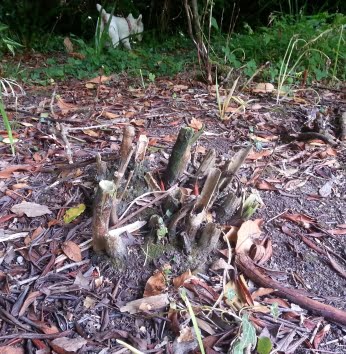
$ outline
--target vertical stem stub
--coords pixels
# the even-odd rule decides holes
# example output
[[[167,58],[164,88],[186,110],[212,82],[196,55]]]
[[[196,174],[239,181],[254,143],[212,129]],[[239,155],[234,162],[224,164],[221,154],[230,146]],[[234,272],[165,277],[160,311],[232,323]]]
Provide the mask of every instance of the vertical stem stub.
[[[183,173],[190,159],[191,141],[194,135],[194,130],[189,127],[185,127],[180,129],[178,136],[169,159],[168,165],[165,173],[164,180],[167,187],[172,186],[180,177]]]

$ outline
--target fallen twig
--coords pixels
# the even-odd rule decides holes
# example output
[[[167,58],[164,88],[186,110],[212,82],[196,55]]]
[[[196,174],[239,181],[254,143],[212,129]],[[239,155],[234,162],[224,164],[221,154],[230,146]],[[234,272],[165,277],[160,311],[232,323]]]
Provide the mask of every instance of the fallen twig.
[[[263,287],[276,289],[275,291],[278,295],[283,297],[307,310],[324,317],[325,319],[338,324],[346,325],[346,311],[341,310],[329,305],[319,302],[301,294],[295,289],[287,287],[277,281],[272,279],[261,269],[245,254],[238,254],[236,257],[236,263],[240,270],[250,279],[257,284]]]
[[[73,331],[72,330],[68,330],[63,332],[57,333],[46,334],[30,333],[18,333],[1,336],[0,335],[0,340],[7,339],[53,339],[67,336],[73,333]]]

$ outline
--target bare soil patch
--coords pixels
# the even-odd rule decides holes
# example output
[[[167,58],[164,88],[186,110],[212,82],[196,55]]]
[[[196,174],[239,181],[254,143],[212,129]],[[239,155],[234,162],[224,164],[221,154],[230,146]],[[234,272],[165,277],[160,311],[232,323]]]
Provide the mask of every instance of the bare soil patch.
[[[255,94],[250,90],[239,95],[244,102],[253,101],[247,105],[244,112],[233,114],[227,122],[219,120],[215,89],[195,81],[185,74],[171,79],[161,77],[144,89],[139,80],[120,75],[90,83],[73,80],[49,88],[25,87],[27,95],[14,104],[11,100],[6,101],[11,120],[15,121],[16,157],[10,156],[8,145],[1,143],[0,202],[0,340],[2,346],[24,348],[25,354],[50,350],[63,353],[63,344],[56,339],[76,339],[72,353],[117,353],[122,347],[115,341],[120,338],[143,352],[168,353],[199,352],[197,345],[190,349],[177,347],[180,325],[187,318],[186,307],[171,281],[187,271],[187,254],[162,246],[156,255],[149,255],[145,241],[151,231],[149,227],[128,235],[131,266],[121,273],[107,256],[94,254],[91,247],[91,227],[92,205],[97,179],[95,162],[96,152],[109,162],[117,159],[124,125],[132,124],[136,130],[136,140],[141,135],[148,136],[147,167],[159,183],[177,134],[182,126],[204,125],[204,133],[193,147],[193,157],[198,162],[208,149],[216,149],[217,163],[221,164],[250,142],[254,148],[237,174],[244,191],[258,194],[263,203],[251,219],[262,219],[262,237],[267,236],[271,240],[273,251],[268,261],[262,265],[274,279],[305,293],[321,302],[345,310],[346,296],[346,256],[345,252],[346,218],[346,148],[337,140],[340,136],[340,117],[345,108],[344,92],[318,89],[320,101],[309,93],[285,99],[278,105],[270,94]],[[247,309],[259,335],[264,333],[283,352],[306,352],[317,348],[335,353],[345,353],[346,338],[345,327],[325,320],[270,293],[258,296],[255,300],[259,308]],[[222,252],[216,252],[205,260],[206,269],[185,286],[192,301],[208,353],[227,353],[233,341],[237,339],[240,321],[234,321],[226,304],[222,303],[223,316],[216,312],[207,317],[202,310],[211,309],[221,293],[225,274],[228,281],[240,275],[232,269],[208,267],[222,256]],[[141,299],[149,277],[162,273],[165,287],[157,292],[168,295],[179,311],[175,313],[164,308],[153,312],[147,308],[132,314],[122,310],[130,301]],[[37,216],[15,213],[12,207],[23,202],[31,202],[48,208],[50,212]],[[315,111],[327,130],[337,141],[335,145],[304,133],[314,132]],[[66,211],[81,204],[86,204],[86,210],[70,223],[63,222]],[[259,289],[255,282],[245,279],[246,291],[235,290],[235,296],[242,297]],[[61,124],[68,127],[69,149],[61,133]],[[228,249],[226,243],[220,238],[218,250]],[[127,192],[141,194],[133,183]],[[277,319],[271,305],[279,303]],[[239,309],[233,303],[230,307],[239,315]],[[240,226],[241,220],[234,220],[233,226]],[[233,225],[225,224],[223,228],[226,232]],[[194,185],[183,185],[193,190]]]

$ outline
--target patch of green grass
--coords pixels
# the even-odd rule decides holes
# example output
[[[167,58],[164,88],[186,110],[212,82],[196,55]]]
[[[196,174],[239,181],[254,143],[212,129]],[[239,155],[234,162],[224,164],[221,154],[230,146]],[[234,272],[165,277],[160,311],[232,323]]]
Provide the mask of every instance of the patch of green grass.
[[[304,71],[308,70],[308,81],[317,80],[329,80],[334,77],[340,80],[345,80],[345,35],[344,29],[346,22],[346,15],[321,13],[313,16],[299,16],[277,15],[273,18],[270,26],[249,31],[248,26],[246,33],[234,34],[226,47],[226,37],[218,35],[212,41],[213,46],[219,58],[217,60],[221,63],[225,59],[224,63],[235,69],[241,70],[247,77],[251,77],[261,65],[269,61],[270,63],[262,73],[261,79],[272,82],[276,82],[283,64],[287,67],[289,75],[285,78],[287,83],[291,84],[300,81]],[[293,48],[289,48],[293,38],[300,39]],[[290,63],[285,57],[288,47],[290,54]]]
[[[270,25],[253,30],[246,25],[243,33],[234,33],[229,42],[225,34],[213,30],[214,35],[211,40],[212,49],[210,53],[212,62],[221,64],[225,69],[230,68],[248,78],[269,82],[277,83],[284,91],[294,85],[302,82],[304,73],[308,73],[307,78],[308,84],[315,80],[320,81],[332,81],[345,80],[345,33],[346,15],[321,13],[313,16],[298,16],[278,15],[272,16]],[[199,68],[196,50],[188,36],[181,33],[165,39],[157,37],[157,32],[145,32],[144,41],[133,45],[134,50],[130,52],[122,48],[96,47],[94,39],[88,44],[78,37],[70,36],[76,51],[84,55],[85,59],[68,57],[64,50],[62,37],[54,36],[47,42],[42,43],[42,50],[48,59],[39,68],[9,60],[2,63],[2,71],[5,76],[37,84],[48,84],[54,81],[71,78],[83,79],[98,76],[101,68],[105,75],[123,72],[139,77],[143,84],[153,82],[160,76],[172,76],[194,65]],[[229,72],[219,73],[223,75]]]
[[[15,63],[9,60],[2,64],[4,73],[8,76],[27,82],[45,85],[50,83],[54,80],[60,80],[72,77],[79,79],[83,79],[98,76],[101,68],[106,76],[115,73],[126,72],[131,75],[140,77],[140,70],[143,76],[149,82],[154,82],[156,77],[165,76],[172,76],[184,70],[186,66],[197,61],[191,42],[185,38],[177,38],[169,39],[158,46],[154,39],[149,37],[143,42],[135,44],[133,51],[128,51],[119,46],[118,48],[104,47],[101,52],[93,43],[87,44],[81,38],[72,37],[72,42],[75,47],[75,51],[83,55],[84,59],[69,57],[63,51],[63,39],[60,40],[60,52],[49,52],[44,54],[48,57],[41,67],[31,68],[22,63]],[[59,39],[52,40],[55,49]]]

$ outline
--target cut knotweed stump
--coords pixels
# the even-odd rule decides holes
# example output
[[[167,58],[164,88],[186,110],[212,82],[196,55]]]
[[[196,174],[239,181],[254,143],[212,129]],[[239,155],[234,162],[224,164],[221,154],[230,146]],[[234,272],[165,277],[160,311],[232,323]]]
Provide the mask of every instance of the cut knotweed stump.
[[[140,229],[147,223],[151,231],[145,239],[147,254],[152,258],[160,256],[167,250],[177,252],[185,257],[184,266],[191,269],[201,268],[217,245],[221,232],[220,223],[226,223],[249,211],[242,210],[243,195],[241,186],[235,174],[252,148],[249,146],[240,151],[229,161],[220,166],[216,166],[216,154],[214,150],[208,151],[197,167],[191,163],[191,147],[203,131],[196,132],[190,127],[181,128],[171,154],[163,178],[166,190],[162,191],[158,183],[148,169],[144,168],[145,160],[138,162],[138,155],[144,159],[143,137],[139,139],[135,161],[132,161],[135,132],[133,126],[128,126],[124,128],[118,167],[114,173],[107,172],[110,168],[98,157],[97,162],[99,182],[94,202],[92,231],[93,235],[93,247],[96,252],[106,252],[115,262],[120,269],[126,267],[128,260],[128,239],[125,235]],[[129,213],[142,196],[146,197],[146,204]],[[132,199],[122,200],[127,188],[136,192],[131,195]],[[119,210],[124,208],[125,203],[127,216],[118,215]],[[135,169],[126,174],[129,166]],[[192,184],[195,189],[188,189]],[[147,197],[153,198],[149,203]],[[123,181],[127,174],[127,182]]]

